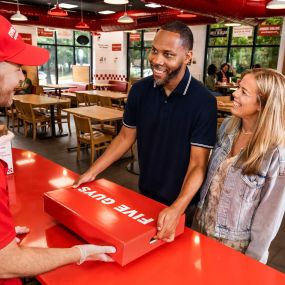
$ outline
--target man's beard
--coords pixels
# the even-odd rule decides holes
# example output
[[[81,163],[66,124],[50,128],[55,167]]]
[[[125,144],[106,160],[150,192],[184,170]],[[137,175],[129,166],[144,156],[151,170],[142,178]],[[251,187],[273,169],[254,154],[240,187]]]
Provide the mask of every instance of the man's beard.
[[[178,66],[178,68],[169,72],[167,72],[166,77],[163,79],[157,80],[154,78],[156,85],[164,86],[164,85],[168,84],[170,80],[176,77],[180,71],[183,65],[182,64]],[[152,70],[157,67],[158,67],[159,70],[159,65],[151,65]]]
[[[0,88],[0,106],[3,107],[7,107],[11,105],[13,101],[14,90],[6,90],[2,88]]]

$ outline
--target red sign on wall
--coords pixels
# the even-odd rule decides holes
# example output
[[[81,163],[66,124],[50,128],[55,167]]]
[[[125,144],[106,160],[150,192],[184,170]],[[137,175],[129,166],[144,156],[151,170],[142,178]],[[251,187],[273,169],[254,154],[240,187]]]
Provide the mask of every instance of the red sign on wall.
[[[53,37],[54,33],[53,35],[53,31],[47,31],[43,28],[39,28],[37,29],[38,31],[38,36],[41,37]]]
[[[121,51],[122,47],[122,45],[120,44],[112,44],[112,51]]]
[[[138,33],[134,33],[136,34],[130,34],[129,38],[131,42],[132,41],[140,41],[140,34]]]
[[[32,45],[32,35],[27,33],[20,33],[21,36],[23,41],[28,44]]]
[[[259,26],[259,28],[258,35],[261,36],[278,36],[280,35],[281,27],[280,25],[263,25]]]

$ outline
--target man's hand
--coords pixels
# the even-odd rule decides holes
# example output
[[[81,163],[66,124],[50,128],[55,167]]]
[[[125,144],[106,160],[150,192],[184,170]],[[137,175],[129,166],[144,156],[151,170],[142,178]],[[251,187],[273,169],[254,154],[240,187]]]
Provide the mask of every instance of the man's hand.
[[[166,242],[170,242],[174,241],[175,237],[175,231],[179,221],[181,215],[180,211],[176,208],[175,208],[171,206],[161,211],[158,217],[157,229],[158,231],[156,237],[157,238],[162,240]]]
[[[79,265],[88,260],[108,262],[112,262],[114,261],[111,257],[106,254],[109,253],[114,253],[116,252],[116,248],[112,246],[101,246],[89,244],[84,244],[86,245],[80,245],[74,246],[80,250],[80,260],[78,263]]]
[[[73,188],[77,188],[78,187],[83,183],[90,182],[94,180],[95,180],[96,176],[97,175],[93,174],[92,170],[90,169],[82,175],[74,182],[73,187]]]

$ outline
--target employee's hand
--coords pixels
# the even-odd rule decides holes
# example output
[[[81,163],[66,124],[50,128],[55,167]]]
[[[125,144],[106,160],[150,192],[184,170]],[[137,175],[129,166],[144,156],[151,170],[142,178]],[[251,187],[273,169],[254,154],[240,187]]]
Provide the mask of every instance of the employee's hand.
[[[116,252],[116,248],[112,246],[100,246],[88,244],[84,244],[86,245],[76,245],[75,247],[79,249],[80,251],[80,260],[78,263],[78,264],[82,264],[84,261],[91,260],[95,261],[112,262],[114,261],[111,257],[106,254],[109,253],[114,253]]]
[[[170,242],[174,241],[175,237],[175,231],[179,221],[181,215],[177,208],[171,206],[161,211],[158,217],[157,229],[157,233],[156,238],[160,239],[166,242]]]
[[[73,188],[77,188],[78,187],[83,183],[90,182],[94,180],[95,180],[96,176],[92,171],[90,168],[89,170],[88,170],[75,181],[73,185]]]

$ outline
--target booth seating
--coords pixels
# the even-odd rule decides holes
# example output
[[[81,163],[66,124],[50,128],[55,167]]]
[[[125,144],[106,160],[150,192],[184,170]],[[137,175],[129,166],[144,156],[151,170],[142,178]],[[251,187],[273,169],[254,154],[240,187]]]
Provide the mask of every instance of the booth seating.
[[[69,84],[75,87],[72,87],[66,90],[66,92],[72,92],[81,91],[88,90],[88,88],[89,84],[83,83],[73,83]],[[61,93],[64,94],[64,93],[65,92]]]
[[[119,92],[127,93],[128,89],[129,82],[125,81],[109,80],[108,82],[109,84],[113,84],[114,86],[109,87],[108,90],[112,91]]]

